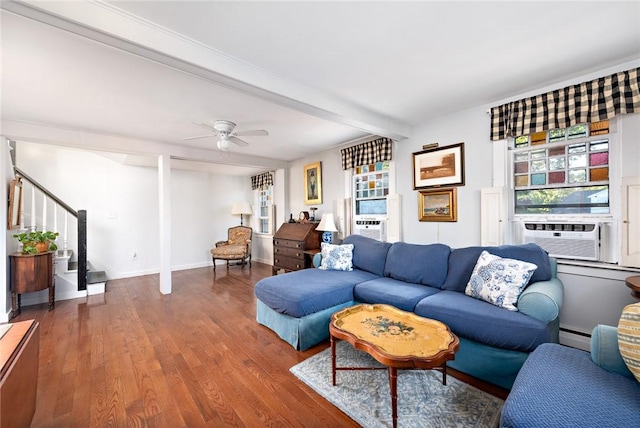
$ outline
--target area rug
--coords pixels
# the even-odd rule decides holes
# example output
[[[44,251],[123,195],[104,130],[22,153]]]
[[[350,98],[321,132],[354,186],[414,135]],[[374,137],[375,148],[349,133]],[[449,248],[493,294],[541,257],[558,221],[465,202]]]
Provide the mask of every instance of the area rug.
[[[498,427],[502,400],[447,375],[447,386],[442,385],[442,373],[438,371],[422,370],[399,370],[397,383],[398,393],[398,427],[427,427],[431,428],[452,427]],[[387,370],[356,371],[337,371],[337,386],[331,385],[331,353],[329,348],[290,368],[291,372],[317,392],[363,427],[392,427],[389,383]],[[366,353],[355,349],[346,342],[340,341],[337,345],[337,367],[345,366],[368,367],[381,365]]]

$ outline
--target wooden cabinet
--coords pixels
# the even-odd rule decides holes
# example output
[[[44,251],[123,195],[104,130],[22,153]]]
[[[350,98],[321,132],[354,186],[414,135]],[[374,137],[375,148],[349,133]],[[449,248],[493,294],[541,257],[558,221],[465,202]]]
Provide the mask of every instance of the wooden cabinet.
[[[53,309],[55,302],[55,295],[54,252],[48,252],[33,255],[29,254],[15,253],[10,255],[10,278],[12,305],[12,317],[20,313],[21,309],[21,294],[49,289],[49,310]]]
[[[319,223],[284,223],[278,230],[273,238],[274,252],[273,274],[275,275],[281,268],[287,271],[293,271],[312,267],[312,260],[311,253],[315,250],[319,251],[321,240],[321,232],[315,230]]]
[[[0,340],[0,428],[28,428],[35,413],[39,362],[39,324],[33,320],[11,323],[9,329]]]

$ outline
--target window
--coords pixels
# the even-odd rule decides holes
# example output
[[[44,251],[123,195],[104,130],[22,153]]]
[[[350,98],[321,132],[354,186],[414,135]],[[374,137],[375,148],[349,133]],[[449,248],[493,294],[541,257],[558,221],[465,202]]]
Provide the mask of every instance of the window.
[[[609,199],[609,120],[592,124],[582,124],[563,129],[554,129],[549,131],[516,137],[514,141],[513,158],[513,181],[515,192],[515,214],[610,214]]]
[[[356,215],[372,216],[379,215],[387,215],[387,209],[386,198],[389,193],[389,179],[390,161],[384,161],[355,167],[353,179],[354,191],[354,211]]]
[[[273,185],[268,185],[261,189],[254,190],[255,205],[257,208],[255,223],[256,233],[267,234],[272,234],[273,232],[271,225],[273,224],[273,216],[272,212],[273,200]]]

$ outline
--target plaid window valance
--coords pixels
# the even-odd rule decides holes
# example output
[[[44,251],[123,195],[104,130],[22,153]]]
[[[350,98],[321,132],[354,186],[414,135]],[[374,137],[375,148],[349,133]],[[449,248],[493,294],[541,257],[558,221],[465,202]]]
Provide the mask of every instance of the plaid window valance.
[[[491,137],[493,141],[559,128],[565,128],[578,124],[596,122],[612,118],[619,114],[640,112],[640,67],[597,79],[521,100],[508,103],[491,109]]]
[[[273,175],[271,172],[268,172],[257,175],[251,177],[252,190],[260,189],[261,190],[273,185]]]
[[[346,148],[341,150],[342,162],[342,169],[346,170],[354,167],[372,163],[384,161],[392,159],[392,140],[387,138],[382,138]]]

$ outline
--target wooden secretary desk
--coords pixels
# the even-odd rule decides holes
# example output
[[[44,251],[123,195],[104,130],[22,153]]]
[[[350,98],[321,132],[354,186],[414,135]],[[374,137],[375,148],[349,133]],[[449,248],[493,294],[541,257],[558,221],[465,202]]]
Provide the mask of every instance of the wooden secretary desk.
[[[280,270],[284,270],[288,272],[312,267],[312,262],[313,254],[320,251],[321,236],[322,232],[315,230],[319,223],[313,223],[284,223],[277,231],[273,239],[273,248],[274,258],[272,272],[273,276]]]

